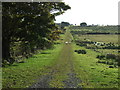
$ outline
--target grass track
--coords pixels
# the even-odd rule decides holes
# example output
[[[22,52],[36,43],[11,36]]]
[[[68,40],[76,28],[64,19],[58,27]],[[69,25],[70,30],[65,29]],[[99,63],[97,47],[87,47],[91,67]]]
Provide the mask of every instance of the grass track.
[[[50,81],[50,83],[51,87],[60,88],[66,88],[64,87],[69,88],[78,87],[77,85],[79,84],[75,82],[77,82],[77,81],[73,82],[74,80],[75,79],[76,79],[76,76],[74,76],[74,78],[71,78],[70,73],[71,75],[76,73],[74,73],[74,69],[75,69],[73,65],[74,61],[73,52],[74,54],[72,47],[72,45],[70,44],[64,44],[59,56],[57,62],[55,66],[52,67],[56,70],[53,71],[56,71],[53,76],[54,77],[53,80]],[[64,42],[67,42],[65,41],[70,42],[72,39],[72,37],[70,33],[68,32],[70,31],[67,31],[65,37]],[[79,82],[80,82],[80,80],[78,81]]]

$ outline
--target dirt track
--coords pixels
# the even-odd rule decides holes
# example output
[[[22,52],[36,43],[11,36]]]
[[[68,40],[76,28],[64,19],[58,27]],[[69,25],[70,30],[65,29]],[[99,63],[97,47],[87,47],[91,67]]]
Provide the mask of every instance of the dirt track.
[[[50,67],[50,72],[48,72],[48,74],[41,77],[40,78],[37,83],[34,84],[30,87],[28,88],[81,88],[81,87],[77,85],[82,81],[80,79],[76,77],[76,75],[74,71],[74,59],[73,54],[74,50],[72,49],[71,41],[72,39],[71,35],[68,30],[65,35],[65,37],[64,42],[71,42],[71,43],[66,43],[68,44],[64,43],[64,44],[62,49],[57,60],[55,65],[52,67]],[[58,82],[60,83],[57,83]]]

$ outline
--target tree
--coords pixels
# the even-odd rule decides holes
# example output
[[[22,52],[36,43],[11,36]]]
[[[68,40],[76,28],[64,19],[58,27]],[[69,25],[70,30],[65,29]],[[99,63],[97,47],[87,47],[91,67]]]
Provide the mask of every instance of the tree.
[[[81,24],[80,22],[80,26],[84,27],[88,25],[87,24],[86,22],[82,22]]]
[[[65,26],[69,26],[70,25],[69,22],[61,22],[61,29],[64,29]]]
[[[68,9],[70,9],[71,8],[67,5],[64,4],[66,3],[60,2],[51,3],[49,2],[32,2],[34,3],[28,2],[3,2],[2,5],[3,5],[2,12],[3,12],[2,17],[2,23],[3,32],[2,30],[3,35],[2,42],[2,53],[3,63],[5,59],[9,61],[10,62],[12,62],[13,58],[12,56],[11,58],[11,47],[15,45],[16,42],[23,46],[20,47],[24,50],[22,50],[22,53],[28,54],[32,52],[33,53],[36,48],[42,49],[42,48],[46,47],[47,44],[51,42],[49,38],[50,38],[50,34],[52,33],[52,30],[56,30],[56,27],[54,22],[55,18],[55,16],[59,15],[63,13]],[[55,14],[54,11],[57,11]]]

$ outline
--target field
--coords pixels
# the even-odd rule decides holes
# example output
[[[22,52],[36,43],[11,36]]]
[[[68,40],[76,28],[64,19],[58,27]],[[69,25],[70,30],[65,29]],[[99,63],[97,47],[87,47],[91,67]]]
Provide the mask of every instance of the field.
[[[117,28],[116,26],[114,31],[113,27],[106,27],[108,26],[104,27],[108,29],[104,30],[102,26],[101,29],[100,28],[101,27],[96,27],[99,28],[99,30],[98,28],[97,30],[95,27],[80,27],[76,29],[71,29],[71,32],[74,37],[74,40],[77,41],[85,41],[92,42],[96,43],[96,42],[100,43],[104,43],[104,45],[86,44],[91,47],[96,47],[96,46],[98,47],[97,50],[101,51],[108,53],[115,53],[117,54],[119,50],[119,48],[116,48],[112,49],[114,48],[104,48],[104,51],[102,47],[104,47],[106,44],[106,47],[107,47],[108,43],[111,47],[114,46],[119,47],[119,39],[118,39],[120,36],[119,34],[115,34],[116,31],[117,33]],[[100,34],[103,33],[106,32],[110,34]],[[101,33],[96,33],[99,32]]]
[[[82,41],[87,40],[95,42],[98,42],[107,43],[105,44],[110,43],[114,43],[114,45],[119,45],[118,38],[120,35],[76,35],[77,39],[77,40],[81,40]],[[98,51],[108,54],[106,53],[111,53],[118,54],[119,49],[97,49]]]
[[[120,35],[106,35],[102,34],[104,35],[79,35],[79,40],[90,39],[88,40],[99,42],[109,43],[109,42],[117,44],[119,43],[118,40],[118,38]]]
[[[7,65],[7,66],[2,68],[3,70],[2,72],[3,76],[2,80],[3,84],[2,83],[3,88],[84,88],[106,88],[110,90],[117,90],[119,81],[118,72],[118,65],[119,67],[118,60],[118,51],[120,50],[115,48],[119,48],[117,36],[116,34],[101,35],[92,35],[84,34],[70,33],[72,30],[68,28],[66,32],[60,35],[61,37],[60,39],[54,42],[54,47],[50,49],[42,50],[33,56],[27,59],[23,59],[21,63],[15,63],[11,66]],[[104,43],[104,45],[96,45],[93,43],[97,42]],[[108,58],[107,53],[111,53],[109,57]],[[84,30],[85,29],[80,29],[80,31]],[[83,52],[81,54],[81,51],[85,51]],[[79,30],[76,31],[79,32]],[[68,42],[70,43],[65,43]]]
[[[118,86],[118,68],[109,68],[109,65],[101,63],[97,63],[98,59],[95,57],[100,53],[97,53],[89,49],[87,49],[83,47],[81,47],[74,45],[74,50],[79,49],[86,50],[87,54],[84,55],[75,53],[75,58],[76,56],[75,63],[76,61],[75,65],[76,67],[75,71],[77,72],[77,75],[80,79],[81,77],[82,83],[79,84],[82,84],[83,87],[88,88],[94,88],[92,87],[97,88],[117,88]]]
[[[79,27],[75,28],[75,26],[73,30],[73,28],[71,28],[71,32],[74,38],[75,43],[74,48],[76,50],[85,50],[87,53],[84,55],[80,55],[75,53],[76,59],[77,65],[76,63],[76,67],[77,73],[79,70],[78,77],[82,78],[84,82],[83,81],[83,86],[90,88],[92,86],[98,88],[104,88],[117,87],[118,83],[118,61],[116,62],[115,58],[111,58],[118,55],[119,58],[119,50],[120,50],[119,45],[118,39],[119,35],[116,35],[112,28],[106,27],[110,29],[105,31],[101,29],[103,28],[102,26],[100,30],[100,28],[95,30],[95,27]],[[102,34],[100,33],[105,33],[103,32],[112,33],[110,34]],[[103,56],[104,56],[104,58],[100,58]],[[82,75],[84,72],[84,76]],[[115,30],[116,32],[118,31],[116,30]],[[100,34],[98,34],[99,31]],[[94,34],[91,34],[92,32]],[[110,56],[107,55],[110,54]],[[88,34],[89,32],[90,34]],[[97,35],[96,33],[97,32]],[[115,48],[116,47],[118,48]]]

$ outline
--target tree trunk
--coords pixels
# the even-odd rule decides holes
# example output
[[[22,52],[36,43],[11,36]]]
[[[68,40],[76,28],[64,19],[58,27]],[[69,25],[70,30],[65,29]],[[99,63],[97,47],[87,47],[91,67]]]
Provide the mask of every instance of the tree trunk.
[[[6,60],[10,58],[10,40],[6,38],[7,39],[3,38],[2,41],[2,56],[3,60],[7,59]]]

